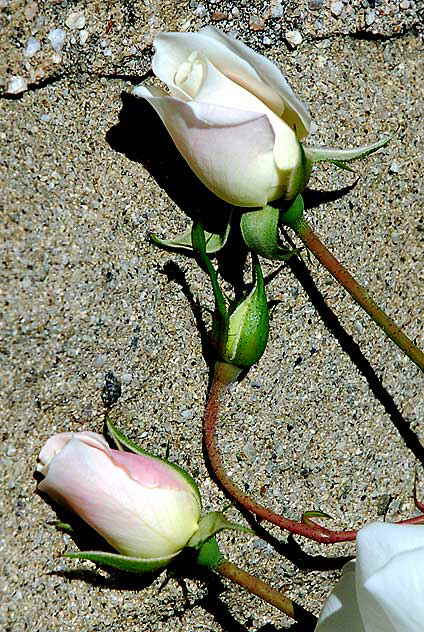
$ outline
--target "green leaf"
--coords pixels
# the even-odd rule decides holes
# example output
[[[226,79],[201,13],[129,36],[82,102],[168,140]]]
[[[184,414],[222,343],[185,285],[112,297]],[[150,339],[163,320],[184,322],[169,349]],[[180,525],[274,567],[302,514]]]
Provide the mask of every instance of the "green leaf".
[[[333,519],[330,515],[318,510],[313,510],[305,512],[304,512],[302,516],[302,522],[304,518],[308,519],[309,518],[316,518],[329,519]]]
[[[165,463],[180,474],[192,488],[201,505],[201,498],[199,489],[195,481],[188,472],[175,463],[166,459],[163,459],[145,450],[126,436],[117,428],[113,424],[108,417],[105,421],[108,433],[111,438],[120,450],[124,448],[129,451],[152,458]]]
[[[198,548],[202,547],[204,543],[217,533],[223,530],[234,530],[251,535],[256,535],[253,531],[247,527],[238,524],[228,520],[222,512],[215,511],[205,514],[200,520],[198,529],[189,541],[186,546],[194,548]]]
[[[91,561],[98,564],[128,572],[139,574],[149,573],[165,567],[176,557],[179,553],[173,555],[166,558],[155,558],[142,560],[140,559],[119,554],[97,551],[88,551],[84,552],[66,553],[64,557],[75,559],[83,559]]]
[[[391,135],[371,144],[359,146],[359,147],[351,149],[340,149],[329,147],[303,147],[307,158],[313,162],[332,162],[341,168],[347,168],[343,163],[365,158],[367,156],[377,151],[389,143],[393,139],[393,135]]]
[[[153,233],[150,236],[151,241],[156,245],[162,248],[188,252],[193,252],[192,230],[191,228],[172,239],[162,239]],[[205,250],[207,254],[213,254],[219,252],[225,245],[227,241],[230,229],[230,217],[223,231],[219,233],[216,233],[205,231]]]
[[[259,255],[270,260],[278,260],[287,261],[296,251],[281,246],[279,242],[278,229],[280,214],[280,210],[268,205],[257,211],[248,211],[242,214],[240,226],[243,238],[248,248]]]
[[[50,521],[46,524],[53,526],[57,529],[67,533],[74,533],[75,531],[71,524],[59,521],[57,520],[53,520],[55,521]]]

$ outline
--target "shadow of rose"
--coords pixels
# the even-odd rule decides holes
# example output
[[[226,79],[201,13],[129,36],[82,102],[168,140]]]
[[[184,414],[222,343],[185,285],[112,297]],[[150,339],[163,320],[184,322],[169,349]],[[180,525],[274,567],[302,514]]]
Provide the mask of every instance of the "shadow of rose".
[[[232,207],[219,199],[202,184],[191,170],[174,145],[172,140],[157,114],[147,102],[124,91],[121,95],[122,107],[119,116],[119,122],[107,132],[106,139],[112,149],[123,154],[130,160],[140,163],[149,173],[179,208],[193,220],[199,220],[207,231],[221,233],[227,222]]]

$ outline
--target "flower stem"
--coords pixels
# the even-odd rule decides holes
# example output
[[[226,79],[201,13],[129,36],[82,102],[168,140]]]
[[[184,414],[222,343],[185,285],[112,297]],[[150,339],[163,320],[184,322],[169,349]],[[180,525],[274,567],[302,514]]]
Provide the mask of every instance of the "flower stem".
[[[213,569],[218,573],[254,594],[283,612],[289,617],[299,622],[308,626],[308,632],[314,629],[317,621],[316,617],[307,611],[301,606],[280,592],[272,588],[269,584],[246,572],[227,560],[224,559]]]
[[[319,542],[328,544],[338,542],[343,542],[355,540],[358,530],[338,531],[328,529],[314,522],[308,518],[305,522],[292,520],[279,515],[260,504],[256,502],[234,483],[225,471],[220,454],[216,437],[216,427],[218,420],[221,401],[222,396],[231,380],[227,363],[216,362],[214,375],[205,409],[203,421],[203,435],[204,449],[216,479],[232,500],[244,509],[254,514],[258,517],[294,534],[300,535]],[[396,524],[424,524],[424,514],[409,519],[400,521]]]
[[[368,294],[364,287],[359,284],[346,269],[331,253],[321,241],[302,215],[301,217],[287,223],[319,261],[365,311],[386,334],[420,369],[424,371],[424,354],[403,332],[389,316],[382,310],[378,306]]]

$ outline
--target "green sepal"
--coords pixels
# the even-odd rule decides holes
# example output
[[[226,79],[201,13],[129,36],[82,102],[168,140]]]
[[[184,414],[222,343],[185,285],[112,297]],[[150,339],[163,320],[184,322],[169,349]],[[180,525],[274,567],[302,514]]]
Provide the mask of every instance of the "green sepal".
[[[304,202],[302,196],[298,195],[292,202],[289,207],[286,208],[280,212],[280,221],[284,224],[289,226],[293,226],[297,224],[303,218],[304,208]]]
[[[352,173],[355,173],[355,170],[344,162],[337,160],[336,160],[329,161],[340,169],[343,170],[348,171]]]
[[[108,417],[105,422],[109,436],[114,442],[119,450],[125,449],[134,453],[150,457],[165,463],[180,474],[192,488],[201,506],[201,498],[199,489],[195,481],[188,472],[175,463],[159,457],[145,450],[127,437],[117,428],[113,424]]]
[[[238,303],[230,314],[226,331],[220,342],[221,359],[226,363],[232,364],[242,368],[247,368],[258,362],[265,350],[268,341],[269,331],[269,311],[262,270],[257,255],[251,252],[253,267],[254,285],[250,293]]]
[[[201,262],[209,275],[213,290],[215,302],[215,317],[216,333],[219,338],[225,330],[228,320],[228,313],[225,298],[219,285],[217,272],[209,258],[206,251],[206,243],[205,232],[200,223],[194,222],[192,229],[192,241],[194,249],[197,253]]]
[[[206,514],[200,519],[198,529],[185,546],[200,549],[206,541],[219,532],[223,530],[234,530],[251,535],[256,535],[253,531],[247,527],[238,524],[228,520],[222,512],[213,511]]]
[[[75,559],[82,559],[91,561],[97,564],[132,573],[141,574],[153,572],[167,566],[179,553],[173,555],[165,558],[140,559],[119,554],[97,551],[87,551],[85,552],[65,553],[64,557]]]
[[[150,235],[150,240],[156,245],[165,249],[175,250],[188,252],[192,252],[196,249],[193,247],[192,236],[192,229],[190,228],[172,239],[160,239],[157,235],[153,234]],[[222,232],[216,233],[205,231],[205,250],[207,254],[213,254],[219,252],[226,244],[230,230],[230,219]]]
[[[212,569],[216,567],[224,558],[220,551],[215,537],[212,537],[203,543],[197,554],[196,561],[198,565]]]
[[[365,158],[367,156],[377,151],[389,143],[393,136],[391,135],[371,144],[365,145],[355,148],[346,150],[329,147],[304,147],[304,149],[307,159],[314,163],[319,162],[329,162],[334,164],[340,168],[352,170],[344,164],[344,163]]]
[[[259,255],[267,259],[285,261],[289,259],[296,251],[283,247],[279,243],[278,228],[280,212],[277,208],[268,205],[261,209],[256,211],[249,211],[242,214],[240,225],[242,236],[248,248]]]

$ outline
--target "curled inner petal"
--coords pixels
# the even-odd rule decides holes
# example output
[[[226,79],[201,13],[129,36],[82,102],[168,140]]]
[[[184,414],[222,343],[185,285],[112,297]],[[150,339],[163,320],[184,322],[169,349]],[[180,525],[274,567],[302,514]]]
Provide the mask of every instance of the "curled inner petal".
[[[181,63],[176,72],[174,78],[174,84],[184,91],[187,95],[193,99],[195,99],[202,85],[205,73],[204,66],[196,51],[193,51],[185,62]]]

